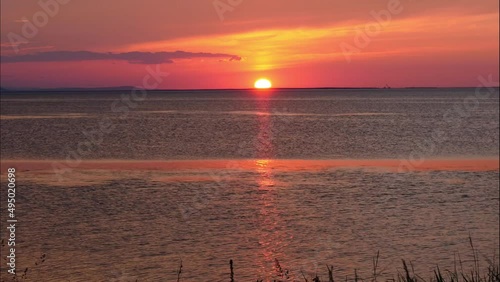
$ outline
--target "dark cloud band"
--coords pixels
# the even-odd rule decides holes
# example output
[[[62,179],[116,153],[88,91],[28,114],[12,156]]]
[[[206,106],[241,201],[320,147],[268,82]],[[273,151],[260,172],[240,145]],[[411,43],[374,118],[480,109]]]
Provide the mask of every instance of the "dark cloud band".
[[[52,51],[48,52],[42,52],[31,54],[8,56],[1,56],[1,62],[4,63],[38,62],[54,62],[77,61],[115,60],[126,61],[133,64],[167,64],[174,63],[174,60],[179,59],[206,58],[226,58],[231,61],[237,61],[241,60],[241,57],[229,54],[213,53],[197,53],[180,51],[170,52],[140,52],[108,53],[103,53],[87,51]]]

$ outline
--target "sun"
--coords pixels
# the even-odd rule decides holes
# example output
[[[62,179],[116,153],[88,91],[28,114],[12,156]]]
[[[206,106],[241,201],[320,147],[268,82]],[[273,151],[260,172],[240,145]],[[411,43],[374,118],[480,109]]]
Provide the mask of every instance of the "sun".
[[[254,87],[258,89],[267,89],[272,87],[272,85],[271,81],[265,78],[260,78],[262,79],[259,79],[255,82]]]

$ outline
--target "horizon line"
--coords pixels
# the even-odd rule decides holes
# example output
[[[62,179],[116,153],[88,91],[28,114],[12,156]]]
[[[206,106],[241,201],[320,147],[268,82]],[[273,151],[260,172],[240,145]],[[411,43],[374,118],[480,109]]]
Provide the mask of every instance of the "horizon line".
[[[42,92],[54,91],[59,92],[65,91],[68,92],[93,91],[120,91],[138,89],[154,92],[167,91],[235,91],[233,90],[241,91],[241,90],[245,91],[252,90],[264,92],[266,91],[281,90],[319,90],[323,89],[342,90],[397,90],[420,89],[467,89],[476,88],[479,86],[417,86],[395,87],[320,87],[275,87],[267,89],[258,89],[250,87],[246,88],[182,88],[160,89],[148,89],[132,86],[113,86],[109,87],[66,87],[44,88],[1,88],[0,92],[19,92],[23,91]],[[500,88],[500,84],[496,86],[489,86],[492,88]]]

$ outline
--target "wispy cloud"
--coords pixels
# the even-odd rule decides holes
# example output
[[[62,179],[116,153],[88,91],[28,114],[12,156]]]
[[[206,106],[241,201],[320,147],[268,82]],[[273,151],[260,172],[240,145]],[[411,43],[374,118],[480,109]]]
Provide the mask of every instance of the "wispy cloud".
[[[117,60],[126,61],[132,64],[169,64],[174,63],[174,60],[181,59],[206,58],[222,58],[227,59],[230,61],[237,61],[241,60],[241,57],[235,55],[219,53],[207,53],[201,52],[197,53],[181,51],[169,52],[140,52],[136,51],[132,52],[114,53],[105,53],[86,51],[52,51],[48,52],[41,52],[30,54],[6,56],[2,56],[1,59],[2,63],[40,62],[55,62],[78,61],[92,61]]]

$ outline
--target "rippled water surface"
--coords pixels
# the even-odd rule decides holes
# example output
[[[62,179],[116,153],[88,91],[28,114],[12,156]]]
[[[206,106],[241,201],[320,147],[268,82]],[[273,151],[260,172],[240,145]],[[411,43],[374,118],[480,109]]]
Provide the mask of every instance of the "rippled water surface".
[[[487,98],[473,99],[475,89],[421,90],[276,90],[272,93],[248,91],[151,92],[144,101],[125,101],[126,93],[2,93],[1,121],[2,182],[6,167],[17,166],[18,230],[19,268],[30,267],[28,278],[38,281],[176,281],[180,259],[183,265],[182,281],[229,281],[229,259],[234,259],[236,281],[276,278],[276,258],[297,282],[302,274],[327,274],[325,264],[334,265],[337,277],[352,276],[355,268],[361,276],[371,275],[372,257],[380,250],[380,266],[388,279],[397,273],[402,259],[410,260],[421,275],[428,278],[435,264],[450,268],[458,251],[466,263],[470,258],[468,234],[483,257],[498,254],[499,164],[498,89]],[[37,258],[46,253],[44,263]]]

